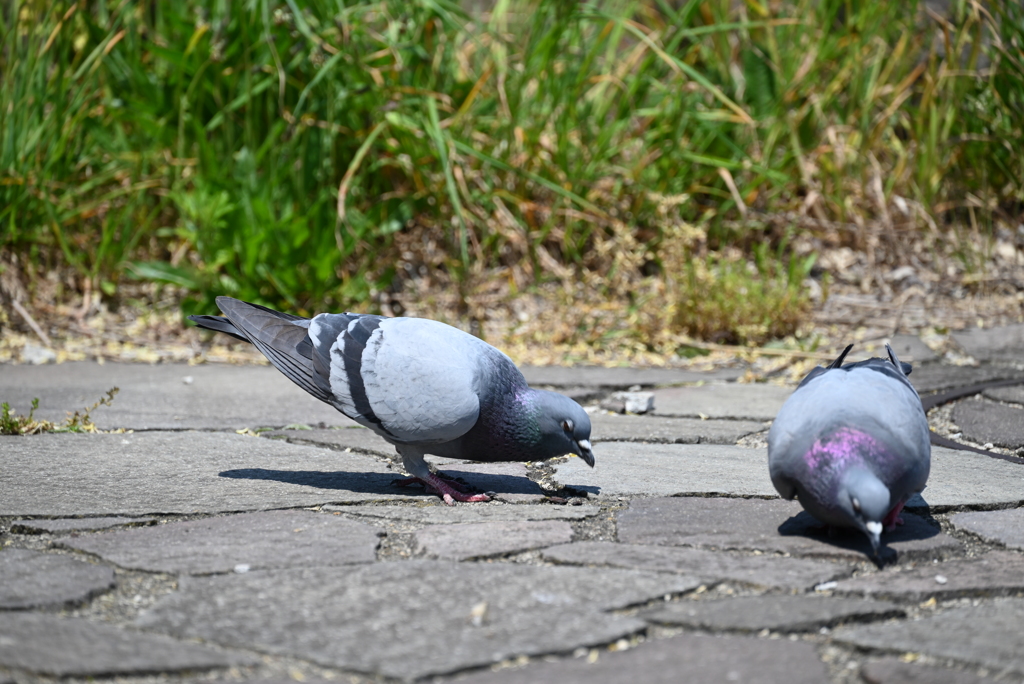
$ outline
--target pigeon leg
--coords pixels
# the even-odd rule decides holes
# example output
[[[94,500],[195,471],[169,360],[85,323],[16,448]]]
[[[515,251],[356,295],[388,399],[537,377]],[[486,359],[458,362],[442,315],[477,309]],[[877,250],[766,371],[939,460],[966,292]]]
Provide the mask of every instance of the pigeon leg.
[[[441,497],[447,505],[454,505],[454,501],[467,502],[481,502],[490,501],[490,497],[483,494],[475,494],[471,495],[464,493],[455,487],[453,479],[432,473],[423,458],[423,452],[404,446],[397,449],[403,460],[404,468],[413,476],[393,481],[400,486],[410,484],[415,481],[422,483],[429,491]]]
[[[882,523],[886,531],[893,531],[897,525],[902,525],[906,523],[900,514],[904,506],[904,502],[901,501],[887,514]]]

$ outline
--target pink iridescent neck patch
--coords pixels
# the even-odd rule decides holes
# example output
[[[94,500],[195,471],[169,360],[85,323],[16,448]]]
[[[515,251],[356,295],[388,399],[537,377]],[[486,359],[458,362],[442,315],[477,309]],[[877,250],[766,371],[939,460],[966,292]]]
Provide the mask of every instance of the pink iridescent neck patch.
[[[849,427],[843,427],[816,441],[804,455],[804,460],[809,470],[814,471],[835,469],[841,472],[853,465],[863,464],[866,458],[876,454],[882,454],[886,452],[885,446],[869,434]]]

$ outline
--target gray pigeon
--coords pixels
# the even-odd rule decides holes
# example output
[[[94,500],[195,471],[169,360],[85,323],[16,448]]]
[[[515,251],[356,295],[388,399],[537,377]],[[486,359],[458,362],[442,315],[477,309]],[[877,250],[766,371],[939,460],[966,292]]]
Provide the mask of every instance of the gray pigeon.
[[[781,409],[770,430],[768,438],[769,473],[776,489],[787,501],[796,497],[806,511],[830,526],[859,528],[868,536],[877,557],[882,529],[890,530],[903,522],[899,515],[908,498],[924,489],[930,470],[929,427],[918,395],[907,378],[911,366],[901,363],[887,344],[888,359],[874,358],[844,366],[843,361],[853,345],[849,345],[827,368],[817,367],[806,376]]]
[[[502,352],[471,335],[437,321],[415,318],[391,318],[360,314],[323,314],[307,319],[226,297],[217,297],[217,304],[225,316],[189,316],[199,327],[219,331],[253,344],[286,376],[309,393],[393,443],[412,477],[399,483],[420,482],[450,505],[455,501],[488,501],[486,494],[466,495],[454,480],[432,472],[423,458],[425,454],[478,461],[535,461],[573,452],[593,468],[590,418],[578,403],[558,393],[531,389],[514,363]]]

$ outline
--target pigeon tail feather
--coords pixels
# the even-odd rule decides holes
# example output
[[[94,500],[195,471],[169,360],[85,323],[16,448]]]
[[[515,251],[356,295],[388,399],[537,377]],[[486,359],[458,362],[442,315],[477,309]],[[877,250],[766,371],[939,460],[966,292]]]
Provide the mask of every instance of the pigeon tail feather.
[[[308,336],[308,320],[300,317],[226,297],[217,297],[217,304],[233,326],[238,330],[287,377],[310,394],[323,401],[329,401],[329,395],[313,381],[312,349]]]
[[[229,321],[226,317],[206,315],[191,315],[186,318],[196,324],[198,328],[224,333],[244,342],[250,342],[250,340]]]

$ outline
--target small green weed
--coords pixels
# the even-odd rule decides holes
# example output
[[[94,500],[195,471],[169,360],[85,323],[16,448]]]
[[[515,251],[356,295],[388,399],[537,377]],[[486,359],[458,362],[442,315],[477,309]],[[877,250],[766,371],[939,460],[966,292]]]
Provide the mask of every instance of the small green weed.
[[[115,395],[119,392],[119,388],[115,386],[108,390],[105,395],[92,405],[80,411],[69,412],[67,417],[60,423],[35,419],[34,414],[39,405],[39,398],[33,398],[29,415],[12,415],[9,403],[3,402],[0,406],[0,435],[28,435],[57,432],[94,433],[99,432],[91,418],[91,412],[103,405],[110,406]]]

